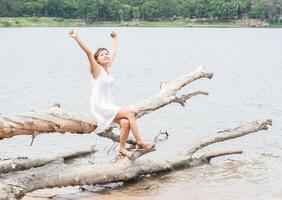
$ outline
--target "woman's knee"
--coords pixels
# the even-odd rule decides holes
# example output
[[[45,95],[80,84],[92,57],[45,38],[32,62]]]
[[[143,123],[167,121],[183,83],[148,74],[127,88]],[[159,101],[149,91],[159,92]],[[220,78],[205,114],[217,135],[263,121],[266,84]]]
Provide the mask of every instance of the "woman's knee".
[[[138,111],[135,109],[134,109],[127,107],[123,107],[125,108],[121,109],[120,113],[119,111],[119,116],[129,118],[134,117]]]
[[[126,110],[127,116],[130,117],[135,117],[136,113],[137,115],[137,110],[136,110],[132,108],[127,107]]]
[[[138,110],[134,108],[130,108],[131,110],[134,114],[134,115],[138,114]]]
[[[121,119],[120,122],[121,127],[128,128],[130,127],[130,124],[128,120],[126,119]]]

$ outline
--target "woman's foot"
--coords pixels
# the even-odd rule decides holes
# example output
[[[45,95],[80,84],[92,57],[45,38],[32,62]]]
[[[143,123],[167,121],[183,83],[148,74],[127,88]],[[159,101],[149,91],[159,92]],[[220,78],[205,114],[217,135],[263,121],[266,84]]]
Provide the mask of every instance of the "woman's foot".
[[[125,149],[120,149],[119,152],[122,156],[124,156],[128,158],[132,158],[133,157],[133,153],[130,152]]]
[[[141,141],[143,142],[137,143],[137,148],[142,149],[147,149],[145,150],[153,149],[155,146],[155,144],[146,142]]]

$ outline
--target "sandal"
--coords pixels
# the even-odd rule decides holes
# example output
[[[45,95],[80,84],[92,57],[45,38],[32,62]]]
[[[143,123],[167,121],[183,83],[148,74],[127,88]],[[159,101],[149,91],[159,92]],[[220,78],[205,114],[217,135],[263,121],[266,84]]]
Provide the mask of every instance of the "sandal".
[[[137,149],[144,149],[149,150],[155,148],[155,144],[148,143],[143,143],[143,145],[137,144]],[[148,145],[150,145],[151,144],[151,147],[149,148],[144,148],[144,146]],[[146,145],[144,145],[144,144],[145,144]]]
[[[130,159],[133,158],[133,153],[128,152],[130,153],[124,153],[120,151],[119,152],[121,155]]]

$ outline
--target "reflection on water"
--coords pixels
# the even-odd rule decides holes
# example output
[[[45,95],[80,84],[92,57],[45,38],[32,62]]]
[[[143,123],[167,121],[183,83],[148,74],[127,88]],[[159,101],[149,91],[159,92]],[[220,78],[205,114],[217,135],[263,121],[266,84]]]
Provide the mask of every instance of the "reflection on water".
[[[153,158],[164,158],[172,156],[200,138],[217,131],[235,127],[243,123],[268,118],[273,119],[273,126],[268,130],[210,146],[199,153],[221,150],[244,150],[243,154],[214,159],[211,164],[151,177],[144,177],[139,181],[86,188],[96,192],[82,191],[77,187],[54,188],[34,192],[24,199],[52,196],[56,199],[173,199],[257,199],[281,199],[282,171],[282,142],[281,138],[282,122],[281,108],[282,96],[281,71],[282,59],[282,29],[251,29],[145,28],[77,28],[81,37],[91,48],[110,47],[110,30],[115,29],[119,36],[118,54],[112,68],[112,72],[115,79],[114,94],[115,103],[122,106],[150,97],[158,92],[160,82],[172,80],[192,71],[200,64],[204,64],[214,75],[213,79],[198,81],[182,89],[179,95],[200,90],[209,92],[209,96],[200,96],[189,100],[186,107],[173,104],[160,109],[138,120],[139,127],[144,138],[151,140],[160,129],[169,133],[169,140],[157,144],[157,151],[149,154]],[[68,28],[2,28],[0,34],[0,112],[21,112],[47,109],[55,102],[61,102],[63,110],[72,111],[90,112],[90,79],[86,57],[75,43],[67,36]],[[27,156],[31,158],[42,157],[46,155],[57,155],[68,150],[80,149],[94,145],[99,151],[90,157],[74,161],[82,164],[97,163],[111,159],[117,154],[116,150],[107,152],[111,148],[112,142],[94,135],[58,134],[54,133],[37,136],[32,147],[29,146],[32,137],[24,136],[1,140],[0,158]]]

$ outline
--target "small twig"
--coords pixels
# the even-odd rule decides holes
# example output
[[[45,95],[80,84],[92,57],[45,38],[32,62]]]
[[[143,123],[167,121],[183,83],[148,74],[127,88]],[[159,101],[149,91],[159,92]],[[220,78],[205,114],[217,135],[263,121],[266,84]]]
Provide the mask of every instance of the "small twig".
[[[162,132],[162,130],[160,130],[160,131],[154,138],[153,142],[156,143],[162,141],[167,140],[169,135],[167,131]],[[163,134],[164,136],[164,138],[160,138]]]
[[[32,134],[32,139],[30,145],[31,146],[32,146],[37,133],[39,133],[37,131],[33,131]]]
[[[115,141],[111,146],[107,152],[107,155],[109,155],[110,151],[113,150],[114,152],[114,148],[115,150],[116,146],[118,146],[118,145]]]

